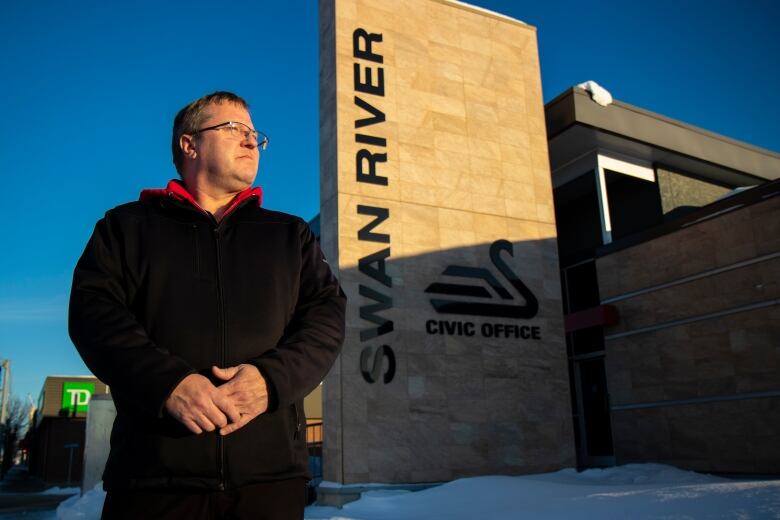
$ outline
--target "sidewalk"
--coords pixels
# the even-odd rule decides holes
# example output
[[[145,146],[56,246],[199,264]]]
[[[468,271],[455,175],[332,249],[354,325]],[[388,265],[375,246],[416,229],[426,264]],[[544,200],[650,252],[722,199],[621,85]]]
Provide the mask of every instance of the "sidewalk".
[[[30,476],[26,466],[14,466],[0,483],[0,513],[27,512],[55,509],[60,502],[72,496],[67,494],[42,494],[46,487],[40,479]]]

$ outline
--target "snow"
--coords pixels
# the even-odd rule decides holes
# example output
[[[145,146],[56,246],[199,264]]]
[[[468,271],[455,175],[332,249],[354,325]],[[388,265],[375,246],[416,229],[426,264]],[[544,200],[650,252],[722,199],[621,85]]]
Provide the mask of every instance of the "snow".
[[[406,490],[410,487],[414,486],[418,486],[422,488],[434,486],[439,484],[398,484],[376,483],[365,483],[350,485],[344,485],[340,483],[329,481],[321,481],[317,488],[378,488],[383,489],[394,488],[399,488],[402,490]]]
[[[716,201],[719,201],[725,199],[743,192],[750,189],[754,188],[756,186],[741,186],[733,189],[717,198]]]
[[[780,480],[745,479],[737,480],[705,475],[657,464],[636,464],[603,469],[593,469],[578,473],[571,468],[552,473],[522,476],[489,476],[459,479],[436,487],[414,492],[397,489],[381,489],[364,492],[360,500],[347,504],[341,509],[319,506],[309,506],[304,517],[308,520],[461,520],[484,519],[496,520],[526,518],[559,519],[597,519],[612,518],[651,519],[696,519],[719,518],[760,519],[780,518]],[[59,505],[56,514],[56,520],[98,520],[104,498],[103,485],[99,484],[82,497],[72,497]]]
[[[80,487],[63,487],[65,488],[57,487],[52,487],[40,492],[40,494],[51,495],[69,495],[80,494]]]
[[[577,87],[584,89],[591,95],[592,100],[602,106],[607,106],[612,103],[613,99],[611,93],[594,81],[590,80],[577,85]]]
[[[780,480],[755,480],[739,481],[694,473],[659,464],[643,464],[590,470],[579,473],[572,469],[546,474],[514,477],[492,476],[461,479],[419,492],[405,492],[397,490],[367,491],[359,501],[347,504],[341,509],[313,506],[306,509],[306,520],[441,520],[542,518],[547,519],[585,519],[626,518],[637,519],[780,518]]]
[[[451,4],[463,6],[471,10],[488,14],[491,16],[503,19],[522,24],[527,26],[528,24],[520,20],[476,5],[464,2],[460,0],[444,0]]]
[[[70,498],[60,503],[56,510],[56,520],[99,520],[101,515],[103,505],[105,498],[105,493],[102,489],[102,481],[81,496],[77,495]]]
[[[10,510],[12,511],[0,512],[0,520],[18,520],[22,519],[27,520],[56,520],[55,513],[53,510],[26,510],[22,511],[14,510]]]

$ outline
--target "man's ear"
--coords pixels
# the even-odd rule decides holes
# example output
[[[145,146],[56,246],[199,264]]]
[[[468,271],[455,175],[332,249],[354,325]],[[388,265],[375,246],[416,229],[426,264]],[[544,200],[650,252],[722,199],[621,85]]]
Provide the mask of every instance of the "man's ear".
[[[189,158],[193,159],[197,157],[197,155],[194,136],[186,134],[181,134],[179,141],[179,145],[184,155]]]

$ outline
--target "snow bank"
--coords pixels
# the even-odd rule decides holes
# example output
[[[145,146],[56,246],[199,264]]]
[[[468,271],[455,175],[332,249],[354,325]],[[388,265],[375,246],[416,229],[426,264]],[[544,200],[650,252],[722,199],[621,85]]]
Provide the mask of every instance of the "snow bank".
[[[99,520],[101,515],[103,505],[105,498],[105,493],[102,487],[102,482],[100,482],[82,496],[76,495],[60,503],[56,511],[56,520]]]
[[[80,487],[63,487],[65,488],[57,487],[51,487],[39,493],[46,495],[72,495],[80,493]]]
[[[646,464],[585,471],[581,473],[568,469],[553,473],[516,477],[490,476],[456,480],[438,487],[413,493],[371,491],[364,493],[361,500],[345,505],[343,509],[312,507],[306,509],[306,520],[458,520],[485,519],[496,520],[525,518],[574,519],[629,518],[633,519],[780,518],[780,481],[737,481],[684,471],[665,465]]]
[[[315,506],[306,508],[306,520],[513,520],[526,518],[535,519],[673,519],[744,518],[755,519],[780,518],[780,480],[734,480],[680,470],[670,466],[655,464],[637,464],[603,469],[593,469],[578,473],[571,468],[552,473],[512,477],[506,476],[488,476],[462,479],[418,492],[390,489],[365,492],[360,500],[345,505],[343,509]],[[99,520],[105,495],[100,483],[82,497],[74,496],[61,503],[56,512],[56,520]]]

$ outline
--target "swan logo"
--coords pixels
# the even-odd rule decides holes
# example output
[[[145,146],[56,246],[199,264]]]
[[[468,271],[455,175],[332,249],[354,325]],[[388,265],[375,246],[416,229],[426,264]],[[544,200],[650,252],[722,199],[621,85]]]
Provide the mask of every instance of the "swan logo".
[[[502,250],[513,256],[513,247],[510,241],[500,239],[491,244],[489,255],[493,264],[519,294],[524,299],[524,303],[510,303],[515,298],[488,269],[455,265],[449,266],[441,273],[446,276],[482,280],[491,287],[498,297],[507,303],[492,303],[476,301],[463,301],[455,299],[433,298],[429,301],[438,313],[448,314],[526,319],[534,318],[538,312],[538,300],[530,290],[510,268],[501,257]],[[496,298],[484,287],[480,285],[449,283],[432,283],[425,289],[426,293],[453,297],[462,296],[491,299]]]

